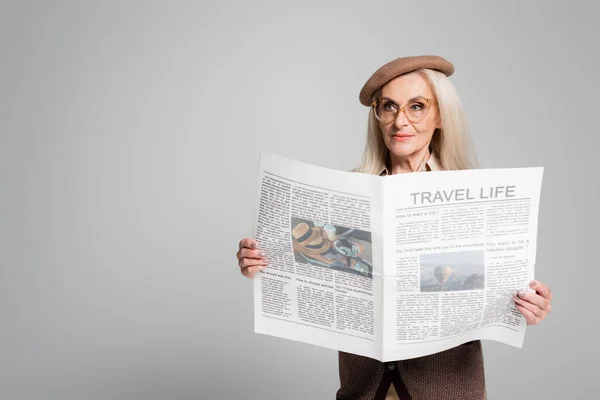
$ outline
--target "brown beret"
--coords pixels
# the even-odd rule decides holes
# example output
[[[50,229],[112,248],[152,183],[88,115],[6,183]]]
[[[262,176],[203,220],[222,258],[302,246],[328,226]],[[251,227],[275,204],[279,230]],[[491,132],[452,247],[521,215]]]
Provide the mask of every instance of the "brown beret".
[[[364,85],[360,92],[359,99],[362,105],[370,107],[373,94],[386,83],[399,76],[422,68],[426,68],[436,70],[441,72],[448,76],[452,75],[454,68],[453,64],[439,56],[429,55],[424,55],[420,56],[414,56],[398,58],[384,65],[377,70],[373,74]]]

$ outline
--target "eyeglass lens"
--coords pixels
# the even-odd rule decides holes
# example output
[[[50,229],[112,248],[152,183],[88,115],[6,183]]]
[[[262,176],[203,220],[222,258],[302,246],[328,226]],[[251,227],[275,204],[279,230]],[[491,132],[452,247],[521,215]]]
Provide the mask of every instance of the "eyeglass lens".
[[[414,122],[418,122],[427,116],[430,106],[430,104],[424,99],[415,99],[403,107],[408,119]],[[398,112],[400,111],[398,106],[394,103],[388,100],[383,100],[378,102],[375,108],[376,117],[383,122],[389,122],[396,119]]]

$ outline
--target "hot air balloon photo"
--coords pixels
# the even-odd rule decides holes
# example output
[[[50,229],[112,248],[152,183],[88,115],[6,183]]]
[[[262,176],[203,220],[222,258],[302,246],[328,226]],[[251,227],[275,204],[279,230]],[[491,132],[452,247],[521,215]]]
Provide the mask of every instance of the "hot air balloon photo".
[[[485,259],[483,250],[474,250],[470,251],[457,251],[441,253],[423,254],[419,256],[420,280],[420,292],[426,292],[457,291],[472,290],[482,290],[485,286]]]
[[[451,274],[451,270],[450,266],[446,265],[440,265],[434,268],[433,274],[438,281],[441,285],[443,291],[443,286],[446,281],[447,281]]]

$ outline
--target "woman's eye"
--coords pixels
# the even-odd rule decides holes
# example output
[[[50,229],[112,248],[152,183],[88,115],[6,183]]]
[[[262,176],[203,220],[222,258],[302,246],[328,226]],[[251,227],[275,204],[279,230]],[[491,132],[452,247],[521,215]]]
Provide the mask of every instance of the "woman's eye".
[[[421,103],[414,103],[409,107],[413,110],[418,111],[422,110],[424,105]]]
[[[396,109],[395,105],[394,104],[389,102],[385,102],[384,104],[383,102],[383,109],[386,111],[392,111]]]

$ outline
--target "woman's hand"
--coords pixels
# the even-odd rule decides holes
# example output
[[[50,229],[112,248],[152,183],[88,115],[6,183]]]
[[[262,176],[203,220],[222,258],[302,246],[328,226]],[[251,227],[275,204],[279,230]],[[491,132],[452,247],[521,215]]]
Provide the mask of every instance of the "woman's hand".
[[[530,287],[534,289],[536,293],[521,291],[514,295],[513,297],[516,307],[523,315],[529,325],[534,325],[540,323],[548,314],[552,308],[552,293],[546,285],[538,281],[530,281]]]
[[[266,268],[268,264],[269,260],[265,258],[265,254],[260,250],[257,249],[257,244],[255,240],[250,238],[243,238],[239,244],[239,250],[236,255],[238,260],[238,264],[241,270],[242,275],[252,279],[257,272]]]

